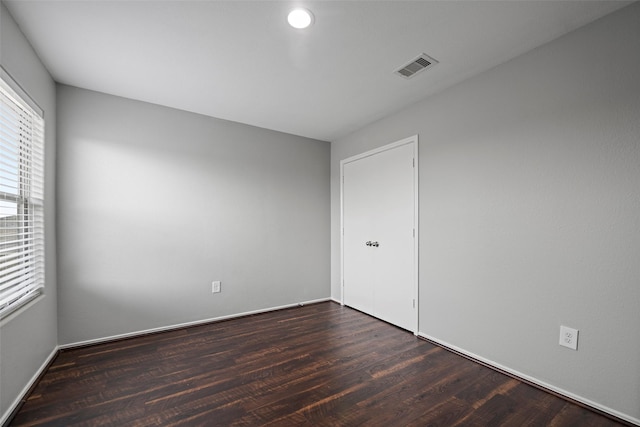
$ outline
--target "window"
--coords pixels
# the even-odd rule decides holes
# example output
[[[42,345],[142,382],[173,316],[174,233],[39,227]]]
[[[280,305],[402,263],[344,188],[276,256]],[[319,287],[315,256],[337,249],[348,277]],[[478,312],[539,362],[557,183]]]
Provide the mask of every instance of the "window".
[[[44,286],[44,217],[43,213],[44,185],[44,121],[42,115],[28,97],[19,95],[20,88],[1,69],[0,88],[0,318],[4,317],[42,293]]]

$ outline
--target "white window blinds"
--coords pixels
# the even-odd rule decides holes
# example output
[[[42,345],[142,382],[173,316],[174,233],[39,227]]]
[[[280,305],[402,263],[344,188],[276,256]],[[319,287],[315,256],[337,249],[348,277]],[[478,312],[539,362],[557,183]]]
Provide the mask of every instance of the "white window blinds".
[[[4,73],[0,79],[0,286],[0,318],[4,317],[40,294],[44,287],[44,219],[43,210],[44,188],[44,119],[19,94],[10,87]]]

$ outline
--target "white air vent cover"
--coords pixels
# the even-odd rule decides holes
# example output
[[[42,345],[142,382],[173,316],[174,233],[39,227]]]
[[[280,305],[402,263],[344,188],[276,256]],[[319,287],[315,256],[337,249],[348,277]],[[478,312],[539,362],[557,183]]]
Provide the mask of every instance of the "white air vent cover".
[[[401,68],[395,71],[395,73],[403,77],[408,79],[425,70],[432,67],[438,63],[438,61],[431,57],[423,53],[412,61]]]

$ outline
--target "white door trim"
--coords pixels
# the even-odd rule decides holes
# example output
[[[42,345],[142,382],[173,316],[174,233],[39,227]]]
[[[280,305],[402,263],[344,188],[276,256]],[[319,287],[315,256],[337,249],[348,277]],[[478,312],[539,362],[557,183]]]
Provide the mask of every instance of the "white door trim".
[[[415,233],[414,238],[414,274],[413,272],[414,284],[415,318],[413,333],[417,336],[419,328],[419,219],[419,181],[418,146],[419,148],[418,134],[413,136],[397,141],[375,149],[341,160],[340,165],[340,233],[341,263],[341,304],[344,305],[344,166],[349,163],[407,144],[413,144],[414,158],[414,228]]]

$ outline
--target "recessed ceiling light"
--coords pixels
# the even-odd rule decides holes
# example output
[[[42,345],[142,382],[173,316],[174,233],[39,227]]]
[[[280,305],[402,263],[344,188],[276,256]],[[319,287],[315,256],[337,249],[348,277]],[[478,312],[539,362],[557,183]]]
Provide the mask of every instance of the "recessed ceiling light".
[[[313,14],[307,9],[298,8],[291,11],[288,15],[287,19],[289,24],[293,27],[299,29],[303,29],[308,27],[313,24],[314,18]]]

